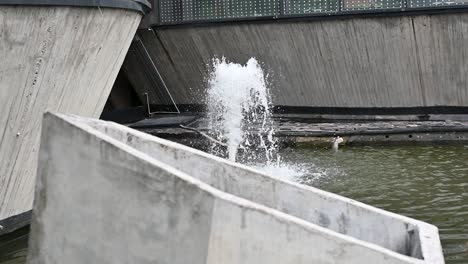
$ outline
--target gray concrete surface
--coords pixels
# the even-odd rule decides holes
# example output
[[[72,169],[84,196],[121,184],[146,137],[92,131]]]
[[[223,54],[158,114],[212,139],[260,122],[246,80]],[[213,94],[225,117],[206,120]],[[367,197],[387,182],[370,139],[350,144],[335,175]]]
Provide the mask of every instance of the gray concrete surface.
[[[271,91],[274,105],[324,107],[419,107],[442,106],[468,106],[468,61],[468,13],[434,15],[355,18],[318,20],[247,22],[169,27],[154,27],[153,31],[141,30],[139,34],[153,60],[160,66],[158,70],[178,104],[202,104],[205,88],[204,82],[212,58],[224,56],[232,62],[245,63],[251,57],[257,57],[271,77]],[[149,91],[152,104],[167,104],[167,99],[157,95],[156,89],[150,76],[142,77],[138,67],[142,62],[130,56],[123,65],[139,95]]]
[[[129,10],[104,8],[17,6],[0,6],[0,91],[0,220],[28,211],[32,206],[42,114],[46,111],[57,111],[95,117],[100,115],[141,18],[141,13]]]
[[[268,176],[251,169],[172,142],[161,139],[112,123],[73,116],[47,114],[44,119],[28,263],[204,263],[444,263],[437,228],[425,223],[380,210],[340,196]]]

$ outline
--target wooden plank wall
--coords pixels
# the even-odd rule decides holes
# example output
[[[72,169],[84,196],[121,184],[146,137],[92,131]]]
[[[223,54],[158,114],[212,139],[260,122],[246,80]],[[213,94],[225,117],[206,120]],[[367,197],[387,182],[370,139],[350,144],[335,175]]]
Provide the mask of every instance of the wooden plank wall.
[[[39,7],[0,6],[0,158],[0,220],[32,209],[33,196],[42,116],[45,111],[69,113],[92,117],[99,117],[141,19],[141,14],[133,11],[101,8]]]
[[[207,72],[212,58],[224,56],[233,62],[244,63],[251,57],[257,58],[270,75],[271,87],[274,105],[325,107],[410,107],[433,106],[468,106],[468,20],[468,14],[453,14],[360,18],[314,21],[289,21],[247,22],[155,28],[138,32],[159,69],[164,80],[178,104],[198,104],[203,102]],[[156,93],[149,91],[145,78],[132,79],[133,87],[146,87],[144,92]],[[161,98],[153,96],[151,100],[154,105],[163,102]],[[128,68],[137,71],[139,66],[134,62]]]

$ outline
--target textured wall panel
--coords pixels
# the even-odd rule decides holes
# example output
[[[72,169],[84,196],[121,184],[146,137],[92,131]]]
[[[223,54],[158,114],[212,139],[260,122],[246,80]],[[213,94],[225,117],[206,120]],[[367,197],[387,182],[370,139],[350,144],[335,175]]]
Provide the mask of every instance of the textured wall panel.
[[[178,104],[199,104],[204,102],[205,82],[211,58],[224,56],[233,62],[244,63],[251,57],[256,57],[270,74],[272,86],[271,90],[274,105],[325,107],[413,107],[436,106],[468,106],[468,27],[468,14],[452,14],[410,17],[406,16],[316,21],[305,21],[265,23],[250,23],[156,29],[155,33],[144,31],[140,33],[149,53],[162,67],[159,71]],[[146,79],[139,79],[133,86],[143,86]],[[157,98],[152,96],[152,103],[163,103]]]
[[[96,117],[100,115],[140,20],[141,14],[133,11],[119,9],[64,7],[14,7],[0,6],[0,113],[0,198],[0,219],[15,215],[31,209],[36,168],[36,159],[39,143],[41,118],[44,111],[53,111],[80,114],[86,116]]]

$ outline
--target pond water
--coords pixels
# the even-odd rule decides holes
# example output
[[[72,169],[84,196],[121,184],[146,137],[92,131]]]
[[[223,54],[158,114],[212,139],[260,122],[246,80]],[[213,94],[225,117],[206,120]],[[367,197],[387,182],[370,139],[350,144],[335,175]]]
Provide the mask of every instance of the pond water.
[[[330,150],[321,150],[306,148],[284,149],[282,155],[284,162],[291,164],[300,164],[301,175],[297,177],[297,181],[354,199],[377,207],[436,225],[439,229],[447,264],[468,263],[468,145],[454,146],[416,146],[411,146],[359,147],[341,148],[336,154]]]
[[[281,153],[284,164],[299,164],[298,175],[295,180],[310,185],[364,202],[377,207],[427,222],[438,226],[442,241],[447,264],[468,263],[468,145],[462,146],[394,146],[356,147],[342,148],[335,153],[327,149],[317,149],[305,148],[283,149]],[[24,228],[12,234],[0,238],[0,264],[21,264],[25,262],[28,228]],[[292,172],[296,165],[292,165],[279,172],[284,173]]]

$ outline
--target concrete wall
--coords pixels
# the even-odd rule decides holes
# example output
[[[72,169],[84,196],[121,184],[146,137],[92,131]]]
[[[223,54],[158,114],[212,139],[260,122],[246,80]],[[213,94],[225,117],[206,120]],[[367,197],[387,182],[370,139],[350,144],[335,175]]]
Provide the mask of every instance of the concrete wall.
[[[310,187],[270,177],[249,168],[179,144],[152,136],[109,122],[86,120],[87,124],[111,137],[120,141],[212,186],[220,190],[252,201],[294,216],[304,220],[337,232],[368,242],[378,245],[399,253],[436,262],[440,262],[443,258],[437,228],[431,225],[369,206],[359,202]],[[436,241],[437,245],[432,244],[431,241]]]
[[[327,193],[275,179],[238,165],[116,125],[74,117],[47,114],[44,120],[28,263],[202,263],[407,263],[442,263],[440,244],[435,227],[391,214]],[[413,231],[430,235],[431,239],[423,240],[423,249],[432,246],[431,251],[424,255],[425,260],[409,257],[379,246],[338,233],[309,221],[307,214],[313,215],[315,210],[322,211],[324,219],[333,215],[333,208],[323,209],[329,203],[326,199],[335,200],[335,206],[340,207],[346,202],[351,216],[356,208],[361,208],[363,224],[371,214],[381,214],[380,219],[393,218],[387,222],[405,222],[417,228]],[[305,213],[296,217],[305,199],[310,203],[302,209]],[[194,177],[172,167],[172,164],[191,173]],[[359,224],[351,220],[348,230]],[[383,236],[396,230],[384,230]]]
[[[246,22],[152,28],[155,31],[141,30],[139,34],[152,57],[160,67],[159,71],[178,104],[201,104],[204,93],[204,80],[210,60],[215,56],[224,56],[233,62],[244,63],[251,57],[255,57],[264,64],[271,77],[273,101],[275,105],[321,107],[416,107],[439,106],[468,106],[468,45],[468,13],[453,14],[335,19],[309,21],[305,20],[295,21],[280,20],[261,22]],[[146,78],[132,78],[133,85],[141,94],[152,89]],[[138,63],[129,58],[127,67],[130,77],[133,71],[138,71]],[[162,99],[154,95],[151,102],[158,105]]]
[[[37,157],[42,114],[46,111],[58,111],[92,117],[99,117],[141,18],[141,13],[131,10],[104,8],[17,6],[0,6],[0,140],[0,220],[30,210],[32,206]]]

